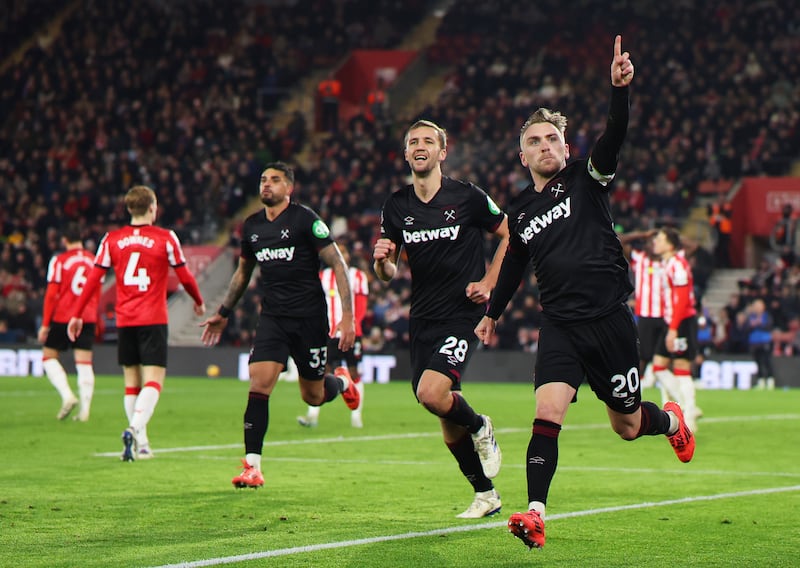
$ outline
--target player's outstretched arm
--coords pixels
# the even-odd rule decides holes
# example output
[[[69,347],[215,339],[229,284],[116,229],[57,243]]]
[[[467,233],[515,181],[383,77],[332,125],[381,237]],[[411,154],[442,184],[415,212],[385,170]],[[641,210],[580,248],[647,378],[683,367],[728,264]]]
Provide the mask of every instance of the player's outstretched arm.
[[[255,259],[240,258],[238,266],[231,279],[226,295],[218,312],[200,323],[199,326],[204,328],[201,337],[203,344],[207,346],[212,346],[218,344],[233,308],[239,300],[248,286],[256,263]]]

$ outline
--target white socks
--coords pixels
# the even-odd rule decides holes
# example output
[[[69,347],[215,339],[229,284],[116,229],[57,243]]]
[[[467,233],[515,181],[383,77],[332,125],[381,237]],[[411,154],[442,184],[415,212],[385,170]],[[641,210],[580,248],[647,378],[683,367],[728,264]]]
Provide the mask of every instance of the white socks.
[[[545,511],[546,507],[544,503],[536,501],[529,502],[528,510],[534,510],[540,513],[541,518],[544,519],[545,517]]]
[[[136,399],[133,412],[133,416],[130,422],[130,426],[137,432],[137,437],[140,430],[144,430],[153,414],[160,395],[160,390],[152,386],[145,385],[140,392]]]
[[[246,462],[251,466],[255,468],[256,470],[261,471],[261,466],[262,456],[259,454],[247,453],[245,457]]]
[[[76,364],[78,380],[78,384],[80,403],[80,418],[84,420],[88,419],[95,385],[95,375],[91,364],[84,363]]]
[[[66,372],[58,359],[53,358],[43,361],[43,367],[47,377],[51,384],[56,388],[62,399],[62,403],[65,403],[72,399],[76,398],[72,390],[69,385]]]

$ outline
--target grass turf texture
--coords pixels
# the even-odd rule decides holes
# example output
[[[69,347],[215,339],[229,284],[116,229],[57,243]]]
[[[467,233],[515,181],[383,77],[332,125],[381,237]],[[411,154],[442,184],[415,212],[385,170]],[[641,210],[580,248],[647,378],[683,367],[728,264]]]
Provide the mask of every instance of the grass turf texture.
[[[60,400],[46,379],[0,378],[0,566],[53,567],[196,565],[352,567],[605,566],[797,566],[798,559],[800,492],[800,391],[700,391],[697,398],[704,411],[694,462],[681,465],[662,436],[624,443],[610,430],[603,405],[585,388],[571,409],[560,438],[560,462],[549,499],[546,548],[529,552],[504,526],[510,513],[527,508],[524,462],[533,410],[532,387],[524,384],[466,384],[465,393],[476,410],[491,415],[504,456],[504,466],[495,481],[504,503],[502,514],[479,520],[455,519],[471,501],[473,494],[441,440],[436,420],[415,403],[408,384],[367,385],[363,430],[351,429],[348,409],[339,400],[323,408],[318,428],[304,429],[294,419],[305,411],[296,384],[279,383],[270,401],[270,427],[264,452],[265,488],[239,491],[230,485],[243,453],[241,425],[248,385],[235,381],[169,377],[148,432],[157,458],[135,463],[120,463],[120,434],[125,426],[121,377],[98,377],[90,423],[54,420]],[[652,389],[644,397],[659,400]]]

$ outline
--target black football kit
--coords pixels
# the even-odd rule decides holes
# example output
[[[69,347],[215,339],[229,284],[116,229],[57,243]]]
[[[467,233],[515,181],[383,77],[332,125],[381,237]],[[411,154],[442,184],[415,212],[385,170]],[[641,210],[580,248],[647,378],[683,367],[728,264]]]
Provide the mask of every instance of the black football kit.
[[[270,221],[263,210],[247,217],[242,228],[241,254],[242,258],[255,259],[260,267],[258,286],[262,299],[261,312],[249,362],[272,361],[286,363],[289,355],[295,360],[301,377],[312,380],[322,380],[327,359],[327,337],[328,325],[325,296],[319,279],[319,251],[333,242],[328,227],[313,210],[303,205],[292,203],[275,219]]]
[[[536,386],[552,381],[566,382],[577,389],[585,378],[600,399],[613,409],[623,413],[635,412],[641,400],[638,372],[639,354],[636,326],[626,302],[633,289],[628,276],[628,265],[619,239],[613,228],[608,191],[616,169],[618,154],[625,137],[628,120],[628,87],[613,88],[606,131],[596,143],[588,160],[576,160],[568,165],[546,183],[540,192],[530,185],[514,199],[509,215],[510,243],[487,314],[490,318],[497,319],[518,287],[528,262],[532,262],[539,286],[543,320],[536,363],[535,378]]]
[[[478,342],[473,330],[485,310],[485,305],[472,302],[465,293],[468,283],[480,281],[485,276],[485,264],[483,231],[495,232],[503,220],[504,214],[485,192],[473,184],[443,177],[440,189],[430,202],[424,203],[417,196],[411,184],[393,193],[384,205],[382,212],[381,234],[406,250],[412,277],[410,320],[411,357],[413,374],[411,383],[414,393],[424,369],[435,370],[451,378],[454,390],[460,390],[461,377]]]

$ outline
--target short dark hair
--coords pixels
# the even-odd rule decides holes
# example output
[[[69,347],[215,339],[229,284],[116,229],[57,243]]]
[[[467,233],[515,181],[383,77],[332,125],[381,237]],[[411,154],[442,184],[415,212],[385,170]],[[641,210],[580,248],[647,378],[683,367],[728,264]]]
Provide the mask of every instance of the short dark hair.
[[[264,172],[268,169],[275,169],[283,173],[290,184],[294,185],[295,180],[295,176],[294,169],[287,163],[280,161],[268,163],[264,168]]]
[[[664,227],[659,231],[664,234],[667,240],[673,247],[676,251],[682,249],[682,244],[680,232],[676,228],[672,227]]]
[[[79,225],[75,222],[69,222],[65,227],[62,232],[63,238],[69,243],[77,243],[82,241],[81,234],[81,230]]]

